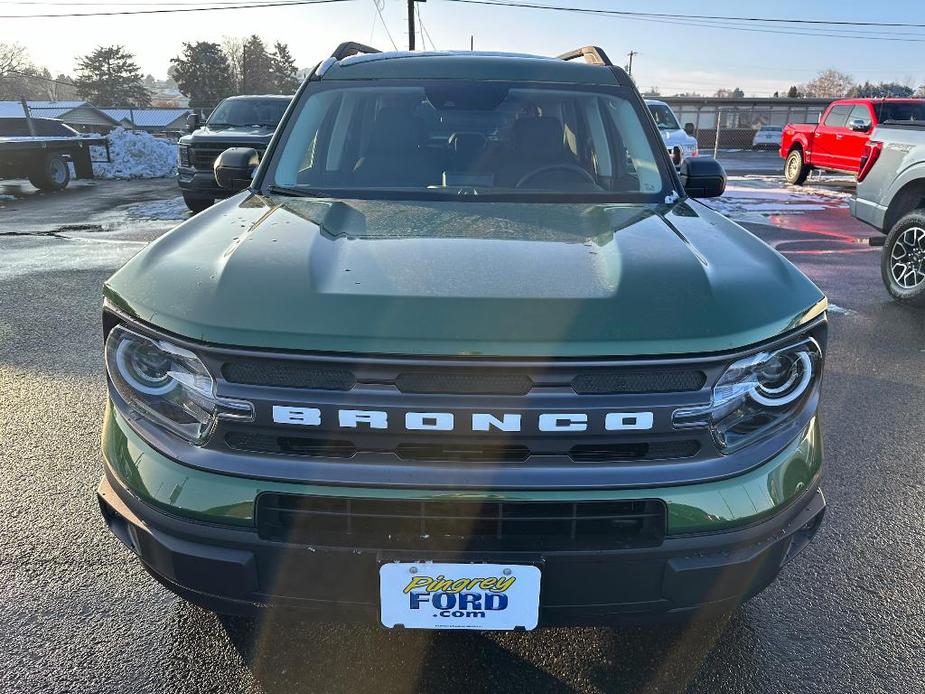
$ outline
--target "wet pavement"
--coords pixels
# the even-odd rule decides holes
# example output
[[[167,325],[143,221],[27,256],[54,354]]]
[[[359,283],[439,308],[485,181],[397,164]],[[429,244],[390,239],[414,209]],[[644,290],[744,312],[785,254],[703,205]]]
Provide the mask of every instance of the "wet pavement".
[[[773,177],[733,177],[728,196],[710,204],[742,220],[746,227],[790,258],[824,290],[839,310],[832,313],[822,409],[829,509],[819,536],[768,590],[738,610],[727,623],[709,622],[680,627],[550,629],[529,633],[389,633],[379,629],[294,623],[275,613],[259,624],[220,618],[190,606],[159,587],[102,525],[93,494],[100,473],[99,432],[105,388],[100,357],[100,284],[120,264],[182,216],[171,181],[115,183],[84,188],[71,202],[33,197],[0,203],[0,498],[0,640],[2,692],[431,692],[545,691],[752,693],[803,692],[920,692],[925,681],[925,454],[921,451],[925,433],[925,315],[890,302],[879,278],[879,252],[862,241],[875,233],[846,215],[846,184],[829,180],[794,191]],[[59,229],[66,224],[98,225],[81,229]]]

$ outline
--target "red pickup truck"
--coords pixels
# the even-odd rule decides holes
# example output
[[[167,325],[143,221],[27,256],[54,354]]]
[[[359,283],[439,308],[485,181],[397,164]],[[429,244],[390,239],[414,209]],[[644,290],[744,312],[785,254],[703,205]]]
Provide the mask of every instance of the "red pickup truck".
[[[862,158],[871,133],[880,122],[921,120],[925,111],[925,99],[869,99],[859,98],[835,101],[827,108],[818,125],[806,124],[788,124],[783,131],[780,154],[785,160],[784,172],[787,183],[800,186],[814,168],[856,174],[860,171]]]

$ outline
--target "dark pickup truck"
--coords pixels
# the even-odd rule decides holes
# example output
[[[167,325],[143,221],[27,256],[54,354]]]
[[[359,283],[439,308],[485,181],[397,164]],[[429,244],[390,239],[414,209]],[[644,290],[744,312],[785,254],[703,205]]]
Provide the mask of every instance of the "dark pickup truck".
[[[186,205],[192,212],[199,212],[211,206],[216,199],[228,197],[229,193],[218,186],[213,175],[213,163],[220,153],[231,147],[250,147],[263,154],[292,96],[264,95],[228,97],[219,104],[204,125],[200,127],[198,114],[190,114],[188,121],[189,134],[180,139],[178,145],[178,182]]]
[[[58,120],[43,118],[12,117],[14,118],[0,118],[0,180],[26,178],[36,187],[44,191],[56,191],[67,187],[71,177],[69,163],[73,163],[76,178],[93,178],[90,145],[109,147],[106,137],[84,136]]]

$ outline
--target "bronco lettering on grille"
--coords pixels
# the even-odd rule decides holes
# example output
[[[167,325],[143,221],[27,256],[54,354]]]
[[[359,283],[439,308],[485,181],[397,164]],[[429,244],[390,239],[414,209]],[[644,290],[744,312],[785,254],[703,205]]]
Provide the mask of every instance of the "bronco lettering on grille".
[[[402,414],[392,413],[393,419],[398,418],[406,431],[453,431],[459,428],[459,417],[449,412],[406,412]],[[389,412],[377,410],[338,409],[337,414],[337,426],[344,429],[358,429],[385,430],[389,428]],[[518,413],[504,413],[499,416],[487,413],[474,413],[466,416],[469,432],[488,432],[494,430],[505,432],[522,432],[522,415]],[[588,430],[588,415],[584,413],[544,413],[538,413],[536,429],[543,432],[579,432]],[[609,412],[605,414],[603,423],[605,431],[642,431],[652,429],[654,417],[651,411]],[[317,408],[273,405],[272,411],[274,423],[307,426],[321,426],[323,422],[322,411]]]

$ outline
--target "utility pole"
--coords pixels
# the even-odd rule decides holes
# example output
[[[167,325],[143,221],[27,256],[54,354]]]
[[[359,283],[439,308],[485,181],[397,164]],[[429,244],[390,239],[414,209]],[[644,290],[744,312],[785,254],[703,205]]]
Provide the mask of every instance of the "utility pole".
[[[634,56],[639,53],[631,50],[628,54],[628,62],[627,71],[630,77],[632,76],[632,72]]]
[[[247,53],[246,42],[242,46],[241,78],[241,93],[246,95],[247,91],[246,89],[247,79]]]
[[[408,43],[410,52],[415,50],[416,35],[415,18],[415,6],[417,2],[426,2],[426,0],[407,0],[408,28]]]

